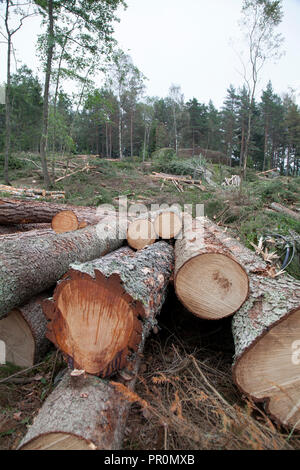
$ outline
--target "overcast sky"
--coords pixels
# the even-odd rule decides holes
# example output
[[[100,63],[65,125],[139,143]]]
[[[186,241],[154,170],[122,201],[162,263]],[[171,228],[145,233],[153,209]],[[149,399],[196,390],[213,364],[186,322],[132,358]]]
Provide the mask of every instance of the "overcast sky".
[[[241,66],[236,51],[241,50],[241,44],[237,39],[239,35],[238,22],[241,15],[242,0],[127,0],[128,7],[126,11],[121,10],[119,14],[121,22],[115,26],[115,36],[121,48],[130,54],[134,62],[147,78],[147,94],[153,96],[166,96],[172,83],[181,86],[186,100],[195,97],[201,102],[207,103],[211,98],[217,107],[221,106],[230,82],[237,87],[242,85]],[[300,0],[283,0],[284,18],[278,30],[283,34],[285,41],[283,48],[286,53],[277,64],[269,63],[265,65],[259,89],[264,88],[268,80],[272,81],[274,90],[280,94],[287,91],[290,86],[296,90],[298,105],[300,101]],[[35,40],[39,30],[39,19],[29,19],[23,29],[16,35],[14,43],[17,51],[17,57],[36,72],[41,68],[35,54]],[[1,83],[5,80],[5,46],[0,44],[1,61],[0,78]]]

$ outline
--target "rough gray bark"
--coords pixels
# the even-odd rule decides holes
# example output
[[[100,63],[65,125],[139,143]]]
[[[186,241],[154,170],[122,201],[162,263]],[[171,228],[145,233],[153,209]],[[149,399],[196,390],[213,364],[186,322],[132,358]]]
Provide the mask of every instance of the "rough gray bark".
[[[74,264],[58,285],[51,300],[46,303],[44,311],[49,320],[47,337],[60,349],[67,355],[68,361],[74,368],[86,370],[88,373],[105,377],[126,366],[142,340],[147,337],[151,329],[156,323],[155,319],[161,309],[165,299],[167,287],[173,270],[174,252],[173,248],[165,242],[159,242],[140,251],[136,252],[127,247],[101,258],[82,264]],[[101,338],[108,335],[113,336],[115,340],[106,343],[113,344],[112,350],[108,352],[102,344]],[[77,305],[80,305],[80,312],[76,313]],[[99,345],[95,350],[94,344]]]
[[[19,446],[19,450],[38,450],[42,449],[63,450],[81,449],[86,450],[117,450],[121,449],[127,417],[131,404],[128,400],[124,400],[123,396],[111,382],[91,376],[87,376],[82,386],[76,387],[72,384],[70,374],[66,373],[62,380],[46,401]],[[134,376],[126,385],[126,389],[133,392],[140,361],[137,357]],[[71,442],[67,439],[68,435],[77,438]],[[45,442],[46,437],[49,441]]]
[[[282,274],[274,278],[274,270],[269,266],[253,252],[236,241],[234,244],[235,256],[247,270],[250,281],[250,291],[249,298],[235,315],[232,324],[232,329],[235,346],[235,354],[233,370],[233,376],[237,385],[242,392],[257,401],[266,401],[267,410],[276,421],[290,428],[300,429],[299,375],[297,367],[292,361],[293,343],[299,339],[297,333],[300,323],[300,281],[296,280],[287,274]],[[224,232],[215,226],[211,226],[212,232],[230,248],[233,240]]]
[[[30,237],[26,240],[11,240],[3,241],[0,245],[0,318],[35,295],[46,290],[56,283],[67,271],[70,264],[77,261],[82,262],[97,258],[120,247],[126,238],[127,224],[120,223],[115,231],[116,219],[109,220],[76,232],[72,232],[61,235],[51,234],[36,238]]]
[[[27,224],[51,223],[54,216],[59,212],[67,210],[74,211],[83,214],[87,214],[96,212],[97,208],[87,207],[77,207],[71,205],[42,202],[23,200],[18,200],[6,198],[0,198],[0,224],[4,225]]]

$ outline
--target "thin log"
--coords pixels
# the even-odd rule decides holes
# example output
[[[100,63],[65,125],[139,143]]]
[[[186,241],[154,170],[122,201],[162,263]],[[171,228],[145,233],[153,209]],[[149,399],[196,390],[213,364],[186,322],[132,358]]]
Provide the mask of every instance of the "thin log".
[[[55,284],[67,271],[71,263],[76,261],[83,262],[97,258],[122,246],[126,237],[127,223],[109,218],[96,226],[92,226],[85,229],[60,235],[52,233],[41,237],[29,237],[24,240],[4,240],[0,245],[0,317],[6,315],[13,309],[26,302],[33,296],[46,290]]]
[[[75,263],[59,283],[54,293],[53,299],[44,303],[44,312],[49,320],[47,337],[64,353],[71,367],[85,371],[90,374],[106,377],[127,366],[130,367],[130,357],[137,351],[142,338],[146,337],[155,323],[155,319],[163,304],[173,267],[173,248],[165,242],[160,242],[137,252],[126,247],[104,257],[81,265]]]
[[[222,242],[235,252],[235,256],[243,265],[248,273],[250,281],[250,295],[246,302],[233,318],[232,330],[235,343],[235,357],[233,369],[233,377],[241,392],[255,401],[261,401],[266,403],[266,409],[275,421],[291,429],[300,430],[300,383],[299,379],[300,355],[300,282],[296,280],[287,274],[278,274],[253,252],[230,237],[218,227],[212,226],[213,232]]]
[[[205,319],[215,320],[232,315],[240,308],[247,298],[249,289],[249,283],[247,274],[230,249],[217,239],[208,229],[211,223],[208,219],[203,218],[185,223],[184,231],[182,237],[175,242],[175,274],[174,283],[177,296],[184,306],[195,315]]]
[[[299,214],[288,208],[277,203],[272,203],[270,207],[277,212],[282,213],[298,221],[300,221],[300,214]]]
[[[35,297],[26,304],[11,311],[7,317],[0,320],[0,340],[4,341],[6,348],[6,361],[21,367],[30,367],[39,362],[44,356],[49,349],[51,345],[50,341],[46,337],[47,321],[42,309],[42,302],[49,297],[49,293]]]

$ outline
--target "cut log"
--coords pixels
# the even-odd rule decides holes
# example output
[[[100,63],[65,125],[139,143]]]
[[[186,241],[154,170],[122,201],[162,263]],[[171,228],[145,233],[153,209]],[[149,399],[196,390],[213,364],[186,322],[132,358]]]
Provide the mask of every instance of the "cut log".
[[[160,311],[164,301],[173,266],[173,248],[165,242],[159,242],[140,251],[136,252],[126,247],[102,258],[81,265],[73,264],[55,290],[53,299],[44,303],[44,312],[49,320],[47,336],[66,356],[68,363],[72,367],[97,376],[106,377],[127,366],[130,367],[130,356],[137,351],[142,340],[146,338],[150,330],[155,324],[155,317]]]
[[[33,296],[51,288],[67,271],[70,264],[76,261],[83,262],[97,258],[122,246],[126,238],[127,222],[117,224],[116,218],[108,218],[96,226],[92,226],[79,231],[58,235],[53,233],[40,237],[30,237],[19,240],[4,240],[0,245],[0,318],[27,301]]]
[[[135,220],[129,224],[127,235],[127,241],[130,247],[136,250],[140,250],[144,248],[149,245],[151,245],[156,242],[157,236],[153,224],[151,220],[151,215],[148,216],[144,216]]]
[[[209,220],[204,218],[195,220],[191,224],[186,224],[182,238],[177,240],[175,246],[175,274],[174,283],[176,293],[179,299],[187,309],[200,318],[215,320],[233,315],[245,301],[248,295],[249,285],[247,273],[234,256],[233,251],[229,249],[212,234],[208,229],[211,224]]]
[[[20,444],[19,450],[121,450],[128,412],[131,405],[130,400],[124,400],[123,397],[114,385],[108,381],[87,374],[80,385],[74,385],[70,373],[66,373],[64,377],[45,402],[25,437]],[[135,362],[133,378],[123,387],[129,394],[134,390],[140,359],[137,355]]]
[[[171,210],[163,210],[156,214],[153,223],[156,234],[161,238],[167,240],[177,237],[180,233],[182,229],[182,219],[180,214],[178,211],[170,209]]]
[[[46,332],[47,322],[41,306],[42,301],[49,297],[49,293],[34,298],[28,303],[11,311],[7,317],[0,320],[0,340],[5,342],[6,348],[6,361],[21,367],[30,367],[39,362],[50,348],[51,343],[45,336]]]
[[[95,208],[79,209],[74,208],[71,210],[67,210],[59,211],[53,218],[51,224],[52,229],[57,233],[64,233],[77,230],[85,227],[89,225],[96,225],[109,215],[112,216],[116,213],[99,208]]]
[[[87,211],[95,208],[81,207],[73,207],[75,206],[56,203],[40,202],[24,200],[19,200],[4,198],[0,198],[0,224],[4,225],[27,224],[51,223],[54,216],[59,212],[63,210],[80,210]]]
[[[26,197],[39,198],[44,197],[56,199],[64,199],[65,197],[65,192],[63,191],[47,191],[43,189],[31,188],[17,188],[10,186],[2,185],[1,183],[0,188],[0,192],[12,194],[15,197],[23,196]]]
[[[300,221],[300,214],[299,214],[288,208],[277,203],[272,203],[270,207],[277,212],[282,213],[298,221]]]
[[[265,401],[267,410],[276,421],[291,429],[300,430],[300,282],[286,274],[274,277],[274,270],[267,266],[265,262],[254,253],[230,237],[217,227],[213,226],[214,233],[222,242],[234,251],[236,257],[243,265],[247,271],[250,279],[250,293],[249,298],[233,318],[233,335],[235,343],[235,361],[233,369],[234,379],[241,392],[255,401]]]

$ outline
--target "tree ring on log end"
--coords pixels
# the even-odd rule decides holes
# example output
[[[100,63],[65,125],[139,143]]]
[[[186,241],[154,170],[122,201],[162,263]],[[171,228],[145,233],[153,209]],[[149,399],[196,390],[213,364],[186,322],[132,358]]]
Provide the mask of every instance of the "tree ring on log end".
[[[72,231],[76,231],[79,227],[79,223],[78,219],[76,215],[73,211],[69,210],[64,210],[66,211],[61,211],[56,214],[53,218],[51,224],[52,229],[57,233],[64,233]]]
[[[157,216],[154,221],[154,228],[156,233],[160,238],[165,239],[170,239],[174,238],[179,235],[182,229],[182,220],[180,216],[176,212],[172,211],[164,211]]]
[[[62,284],[55,295],[57,308],[55,318],[49,323],[47,337],[51,339],[55,338],[55,343],[66,355],[73,359],[74,368],[85,370],[89,374],[105,377],[126,366],[129,353],[137,349],[141,338],[142,324],[138,317],[140,313],[140,305],[135,305],[132,298],[124,291],[118,275],[113,275],[108,278],[97,272],[96,279],[86,277],[82,278],[78,277]]]
[[[25,444],[20,450],[96,450],[96,446],[92,442],[85,439],[80,436],[78,436],[71,434],[59,432],[53,433],[43,434]]]
[[[127,233],[127,240],[130,247],[137,250],[140,250],[144,248],[149,245],[151,245],[156,242],[157,237],[152,222],[148,219],[137,219],[130,224]]]
[[[244,269],[235,261],[231,258],[220,253],[210,253],[195,256],[186,261],[177,273],[175,280],[175,287],[177,296],[186,308],[194,314],[202,318],[214,320],[229,316],[236,312],[246,300],[249,290],[249,282],[248,277]]]
[[[300,308],[287,314],[268,331],[261,335],[256,340],[239,358],[234,367],[233,373],[235,381],[239,388],[247,395],[258,401],[268,401],[267,407],[268,411],[277,422],[295,430],[300,430]]]

